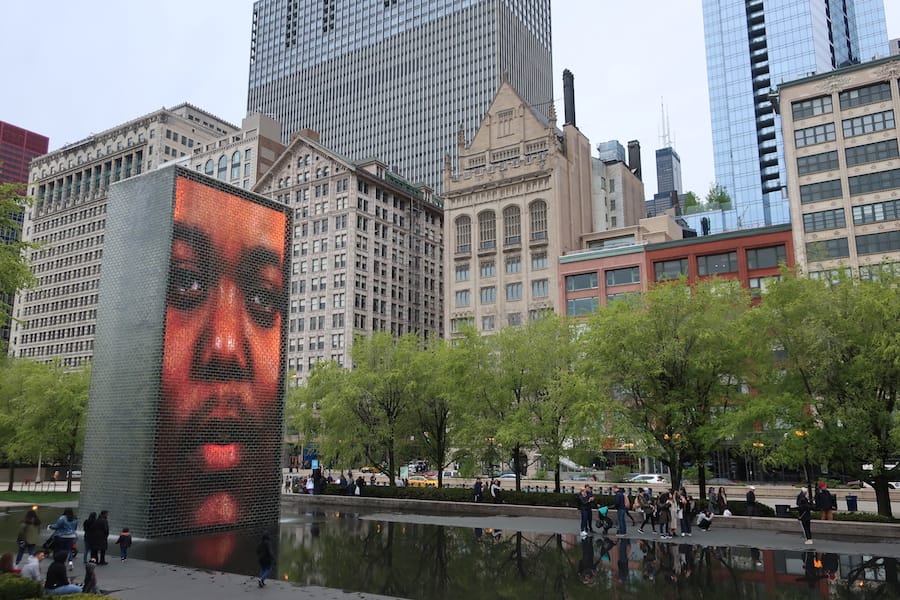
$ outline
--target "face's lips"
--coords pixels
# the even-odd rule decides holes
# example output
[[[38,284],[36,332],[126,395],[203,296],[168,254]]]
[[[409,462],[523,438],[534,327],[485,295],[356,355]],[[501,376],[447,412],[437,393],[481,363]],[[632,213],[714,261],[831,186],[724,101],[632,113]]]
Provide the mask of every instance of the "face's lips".
[[[233,496],[227,492],[220,492],[209,495],[203,502],[195,513],[195,527],[212,527],[217,526],[232,525],[237,522],[239,515],[239,507],[237,502]]]
[[[221,444],[211,443],[207,443],[200,446],[200,455],[203,467],[209,471],[221,471],[233,469],[239,465],[241,460],[241,452],[242,446],[238,443],[227,443]]]

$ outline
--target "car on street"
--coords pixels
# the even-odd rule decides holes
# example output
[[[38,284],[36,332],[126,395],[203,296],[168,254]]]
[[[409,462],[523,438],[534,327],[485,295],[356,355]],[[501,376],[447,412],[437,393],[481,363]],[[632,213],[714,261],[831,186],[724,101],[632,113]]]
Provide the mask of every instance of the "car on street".
[[[433,479],[420,475],[413,475],[408,477],[408,485],[411,487],[437,487],[437,480]]]
[[[513,472],[504,472],[495,478],[502,480],[515,480],[517,475]],[[528,478],[523,475],[519,478],[524,480]]]
[[[639,474],[627,480],[628,483],[660,484],[665,484],[669,482],[668,476],[661,474]]]

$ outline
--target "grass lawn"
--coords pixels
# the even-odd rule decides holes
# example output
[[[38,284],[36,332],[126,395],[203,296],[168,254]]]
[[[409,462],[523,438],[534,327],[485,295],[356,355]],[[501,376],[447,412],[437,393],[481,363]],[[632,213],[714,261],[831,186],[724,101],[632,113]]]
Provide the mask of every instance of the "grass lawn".
[[[0,501],[28,503],[33,504],[45,504],[53,502],[66,502],[68,501],[77,502],[79,497],[79,493],[51,492],[25,491],[15,491],[11,492],[3,491],[0,494]]]

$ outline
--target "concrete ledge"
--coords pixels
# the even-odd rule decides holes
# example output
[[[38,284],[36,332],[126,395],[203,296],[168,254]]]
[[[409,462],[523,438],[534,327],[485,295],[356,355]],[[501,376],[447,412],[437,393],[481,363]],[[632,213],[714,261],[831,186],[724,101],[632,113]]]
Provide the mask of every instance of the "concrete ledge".
[[[342,509],[360,509],[402,513],[441,515],[491,516],[557,518],[569,521],[577,519],[577,508],[550,507],[485,503],[467,503],[438,501],[327,495],[312,496],[304,494],[284,494],[281,501],[282,506],[294,508],[310,505],[326,505]],[[813,537],[823,536],[834,540],[857,541],[900,541],[900,524],[872,523],[853,521],[829,521],[813,520],[812,525]],[[748,529],[795,534],[800,533],[801,525],[796,518],[726,516],[716,516],[712,527],[727,529]]]

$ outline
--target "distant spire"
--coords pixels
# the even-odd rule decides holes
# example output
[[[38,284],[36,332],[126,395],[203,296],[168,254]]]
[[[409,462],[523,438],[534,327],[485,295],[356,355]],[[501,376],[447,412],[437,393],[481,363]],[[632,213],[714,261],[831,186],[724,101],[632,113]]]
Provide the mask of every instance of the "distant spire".
[[[668,114],[662,96],[661,98],[661,126],[660,141],[661,147],[666,148],[672,147],[674,145],[674,141],[670,134],[670,126]]]

